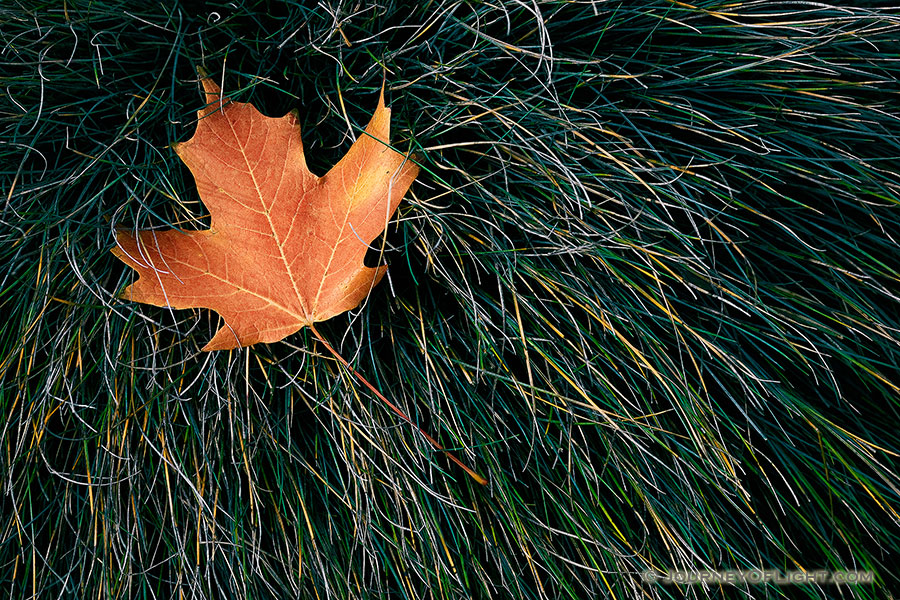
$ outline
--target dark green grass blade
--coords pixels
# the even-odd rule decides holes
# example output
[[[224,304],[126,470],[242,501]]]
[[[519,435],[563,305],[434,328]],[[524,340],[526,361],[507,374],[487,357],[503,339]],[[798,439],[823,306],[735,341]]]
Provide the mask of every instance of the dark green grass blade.
[[[192,6],[108,2],[20,3],[0,9],[0,310],[0,474],[0,580],[11,597],[468,598],[884,597],[899,586],[900,482],[899,137],[900,9],[813,3],[649,2],[355,4],[233,3],[199,12]],[[355,383],[306,331],[274,345],[216,354],[198,353],[216,327],[215,315],[134,305],[114,298],[133,275],[109,254],[115,226],[205,228],[208,221],[189,174],[167,145],[190,137],[200,102],[194,70],[199,64],[220,75],[227,93],[274,116],[299,108],[309,166],[321,174],[338,160],[365,123],[385,77],[399,149],[415,151],[424,170],[386,235],[384,257],[392,269],[363,309],[321,325],[322,335],[414,421],[491,482],[483,489]],[[681,569],[867,570],[876,583],[856,586],[804,585],[672,586],[644,581],[641,575]]]

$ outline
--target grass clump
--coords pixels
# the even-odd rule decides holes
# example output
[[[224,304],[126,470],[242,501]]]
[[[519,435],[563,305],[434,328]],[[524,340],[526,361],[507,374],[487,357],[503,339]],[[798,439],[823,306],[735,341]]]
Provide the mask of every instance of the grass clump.
[[[376,4],[244,2],[199,12],[186,6],[103,1],[17,4],[0,10],[0,180],[4,194],[0,225],[0,386],[2,501],[0,580],[11,597],[460,598],[715,597],[720,586],[675,587],[645,580],[647,570],[871,570],[876,582],[861,586],[738,584],[748,596],[881,598],[897,587],[900,328],[898,305],[898,98],[900,11],[814,2],[588,2]],[[220,74],[226,92],[276,117],[299,107],[309,165],[320,175],[338,160],[366,120],[386,76],[398,147],[418,153],[424,169],[386,236],[389,277],[363,309],[322,324],[320,331],[411,418],[491,481],[479,487],[357,384],[306,331],[282,343],[227,353],[198,353],[218,324],[206,311],[168,311],[114,299],[133,276],[110,255],[114,227],[204,227],[206,216],[189,174],[167,146],[190,136],[200,99],[194,70],[198,64]]]

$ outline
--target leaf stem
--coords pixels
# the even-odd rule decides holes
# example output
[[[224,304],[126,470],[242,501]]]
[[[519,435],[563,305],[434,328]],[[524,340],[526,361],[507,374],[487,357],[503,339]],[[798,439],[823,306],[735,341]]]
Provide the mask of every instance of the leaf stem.
[[[454,454],[447,450],[443,446],[411,420],[407,415],[391,402],[362,375],[347,362],[324,338],[311,323],[309,327],[313,334],[325,347],[347,370],[358,378],[365,386],[402,419],[412,426],[437,450],[442,452],[452,461],[460,467],[479,484],[485,485],[488,481],[483,477],[459,460]]]

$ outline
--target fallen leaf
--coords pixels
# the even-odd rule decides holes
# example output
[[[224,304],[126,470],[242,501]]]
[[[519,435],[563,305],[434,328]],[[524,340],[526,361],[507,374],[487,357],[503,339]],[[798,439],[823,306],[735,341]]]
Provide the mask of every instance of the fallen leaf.
[[[216,310],[225,323],[202,350],[221,350],[280,340],[306,326],[334,357],[401,418],[417,429],[434,448],[443,452],[481,485],[488,481],[459,460],[376,389],[323,338],[313,324],[357,307],[384,275],[387,267],[367,268],[362,261],[371,243],[384,229],[419,170],[405,155],[389,147],[390,110],[384,106],[383,92],[367,128],[342,159],[322,178],[314,176],[306,166],[297,115],[294,111],[281,118],[267,118],[249,104],[230,101],[211,78],[201,73],[207,104],[198,114],[197,130],[191,140],[174,146],[178,155],[192,171],[200,196],[211,215],[211,229],[195,231],[169,230],[117,231],[117,245],[111,252],[139,273],[139,279],[122,292],[121,297],[139,302],[178,309],[200,307]]]
[[[372,241],[382,232],[419,170],[403,153],[389,147],[390,110],[384,106],[383,92],[366,130],[343,157],[324,177],[316,177],[306,166],[297,112],[279,118],[266,117],[250,104],[234,102],[222,96],[219,86],[208,76],[202,79],[208,105],[198,112],[199,121],[193,138],[173,147],[194,175],[201,199],[211,214],[211,229],[194,231],[170,230],[119,231],[113,254],[138,272],[141,277],[121,293],[122,299],[178,309],[201,307],[215,310],[225,322],[202,350],[221,350],[280,340],[304,327],[357,307],[384,275],[387,267],[366,268],[362,261]]]

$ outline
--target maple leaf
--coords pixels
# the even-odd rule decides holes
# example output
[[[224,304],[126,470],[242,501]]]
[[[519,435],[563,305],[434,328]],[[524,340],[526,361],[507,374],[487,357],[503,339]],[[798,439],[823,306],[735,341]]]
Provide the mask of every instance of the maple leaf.
[[[194,231],[171,230],[117,231],[113,254],[139,273],[139,279],[123,290],[121,297],[139,302],[178,309],[200,307],[215,310],[226,322],[202,349],[206,351],[231,349],[261,342],[276,342],[306,326],[331,354],[401,418],[416,428],[434,448],[443,452],[480,484],[488,483],[414,423],[330,346],[313,325],[358,306],[383,276],[387,267],[368,268],[362,263],[370,244],[383,230],[418,173],[418,167],[389,146],[390,110],[384,106],[383,89],[376,109],[366,129],[341,160],[321,179],[310,172],[306,166],[296,111],[278,119],[263,116],[254,106],[224,98],[218,85],[201,71],[207,105],[198,112],[198,126],[192,139],[173,147],[195,177],[198,191],[211,216],[211,229]]]
[[[230,101],[210,77],[201,72],[207,105],[198,112],[197,130],[190,140],[173,146],[193,174],[201,198],[212,216],[210,230],[118,231],[113,254],[139,273],[139,279],[121,292],[122,299],[178,309],[201,307],[215,310],[226,322],[202,349],[206,351],[230,349],[260,342],[274,342],[310,325],[357,307],[383,276],[387,267],[367,268],[362,261],[372,241],[383,231],[418,172],[418,167],[389,145],[390,109],[385,107],[383,89],[377,107],[365,131],[344,156],[324,177],[316,177],[306,166],[297,113],[293,111],[282,118],[267,118],[250,104]]]

